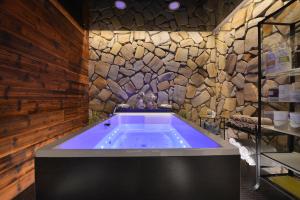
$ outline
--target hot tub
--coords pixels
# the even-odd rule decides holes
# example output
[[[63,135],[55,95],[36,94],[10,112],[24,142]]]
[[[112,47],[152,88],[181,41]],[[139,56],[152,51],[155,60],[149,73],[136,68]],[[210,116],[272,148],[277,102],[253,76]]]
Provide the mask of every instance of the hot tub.
[[[173,113],[118,113],[109,119],[94,126],[88,128],[68,138],[60,140],[37,151],[35,160],[36,174],[36,191],[37,199],[73,199],[92,199],[115,200],[122,199],[165,200],[234,199],[239,199],[240,174],[238,150],[217,136],[210,134],[206,131],[190,123]]]

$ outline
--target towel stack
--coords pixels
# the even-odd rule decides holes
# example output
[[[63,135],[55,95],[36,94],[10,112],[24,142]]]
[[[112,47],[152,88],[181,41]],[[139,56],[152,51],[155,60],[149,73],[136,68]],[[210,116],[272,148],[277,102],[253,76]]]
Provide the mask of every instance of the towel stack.
[[[258,123],[258,117],[252,117],[245,115],[233,115],[228,121],[229,125],[232,125],[237,128],[246,129],[250,131],[256,131],[256,127]],[[267,118],[261,118],[261,121],[262,125],[271,125],[273,124],[271,119]]]

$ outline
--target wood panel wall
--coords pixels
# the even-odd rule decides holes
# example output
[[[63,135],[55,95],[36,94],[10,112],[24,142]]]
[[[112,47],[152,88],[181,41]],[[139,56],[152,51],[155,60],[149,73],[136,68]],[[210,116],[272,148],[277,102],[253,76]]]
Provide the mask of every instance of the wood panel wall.
[[[87,33],[79,28],[55,5],[54,0],[0,0],[0,196],[1,200],[11,199],[34,182],[34,151],[38,148],[85,126],[88,120],[88,48]]]

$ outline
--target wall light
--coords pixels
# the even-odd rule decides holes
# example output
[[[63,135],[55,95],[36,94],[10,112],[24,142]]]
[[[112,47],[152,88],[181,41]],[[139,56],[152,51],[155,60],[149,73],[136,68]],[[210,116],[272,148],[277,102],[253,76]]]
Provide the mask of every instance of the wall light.
[[[116,2],[115,0],[115,7],[118,9],[123,10],[127,7],[125,2],[121,0],[117,0]]]
[[[177,1],[174,1],[170,2],[168,6],[169,10],[170,10],[174,11],[179,9],[180,7],[180,3]]]

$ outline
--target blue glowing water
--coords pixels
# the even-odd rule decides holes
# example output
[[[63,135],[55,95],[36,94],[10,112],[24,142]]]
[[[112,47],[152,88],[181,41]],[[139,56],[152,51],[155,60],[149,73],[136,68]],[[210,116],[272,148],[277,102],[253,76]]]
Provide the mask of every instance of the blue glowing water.
[[[155,149],[200,148],[217,148],[221,146],[206,135],[188,124],[171,113],[121,113],[123,114],[118,114],[107,120],[93,127],[55,147],[57,149]]]
[[[129,149],[158,148],[190,148],[190,146],[180,134],[171,125],[167,124],[123,124],[116,127],[113,131],[108,134],[97,144],[95,148],[100,149],[124,149],[131,148]]]

